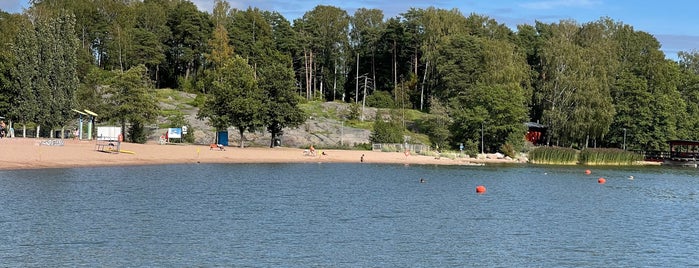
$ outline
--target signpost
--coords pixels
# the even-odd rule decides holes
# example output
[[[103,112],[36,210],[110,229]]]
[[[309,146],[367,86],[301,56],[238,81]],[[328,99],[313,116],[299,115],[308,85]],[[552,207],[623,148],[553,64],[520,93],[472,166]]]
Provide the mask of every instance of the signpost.
[[[168,128],[167,141],[169,144],[170,140],[171,139],[181,139],[182,137],[183,129],[181,128]]]

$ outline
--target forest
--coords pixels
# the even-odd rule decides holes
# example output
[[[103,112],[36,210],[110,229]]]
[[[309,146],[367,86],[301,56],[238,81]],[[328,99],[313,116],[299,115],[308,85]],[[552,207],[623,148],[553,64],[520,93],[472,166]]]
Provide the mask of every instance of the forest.
[[[359,8],[352,14],[338,7],[319,5],[291,22],[277,11],[232,8],[227,1],[216,0],[212,13],[200,11],[192,2],[185,0],[36,0],[20,15],[0,11],[0,116],[24,128],[35,127],[37,132],[60,128],[76,118],[73,109],[101,111],[100,121],[122,125],[130,142],[145,142],[148,127],[160,115],[155,91],[167,88],[198,94],[199,118],[208,119],[214,129],[233,127],[240,132],[267,130],[274,136],[283,135],[283,128],[299,126],[307,117],[297,106],[306,101],[334,101],[380,108],[415,109],[428,115],[408,128],[426,134],[432,144],[445,148],[474,147],[484,140],[487,152],[523,148],[527,122],[537,122],[548,128],[542,144],[577,148],[598,147],[621,148],[632,150],[667,150],[667,139],[699,140],[699,74],[699,51],[679,52],[677,61],[667,59],[656,37],[608,17],[582,23],[570,20],[518,25],[515,30],[486,16],[436,8],[410,9],[394,17],[385,18],[382,10]],[[375,122],[391,120],[389,113]]]

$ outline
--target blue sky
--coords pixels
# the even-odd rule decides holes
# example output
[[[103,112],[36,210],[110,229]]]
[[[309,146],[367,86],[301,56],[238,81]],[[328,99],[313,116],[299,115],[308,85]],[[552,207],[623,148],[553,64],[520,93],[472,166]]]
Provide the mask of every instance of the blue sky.
[[[291,21],[302,16],[306,12],[321,4],[336,6],[346,10],[351,15],[359,7],[383,9],[385,17],[392,17],[404,12],[413,7],[418,8],[435,7],[447,9],[457,8],[465,15],[472,13],[488,16],[515,29],[517,24],[533,24],[536,20],[548,23],[557,22],[563,19],[572,19],[580,23],[595,21],[602,17],[609,17],[617,21],[633,26],[635,30],[644,31],[653,35],[662,43],[662,49],[668,58],[675,59],[678,51],[699,50],[699,0],[669,0],[665,1],[629,0],[468,0],[443,0],[429,1],[423,0],[401,1],[369,0],[320,1],[302,0],[228,0],[232,7],[244,9],[250,6],[266,10],[278,11]],[[0,9],[11,12],[19,12],[28,6],[28,0],[0,0]],[[214,0],[191,0],[202,10],[211,12]]]

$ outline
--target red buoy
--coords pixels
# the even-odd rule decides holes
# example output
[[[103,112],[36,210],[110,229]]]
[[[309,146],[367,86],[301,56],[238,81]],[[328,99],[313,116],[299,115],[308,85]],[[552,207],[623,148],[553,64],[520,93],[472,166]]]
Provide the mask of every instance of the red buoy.
[[[588,169],[589,170],[585,170],[585,174],[587,175],[590,175],[591,173],[592,172]]]
[[[486,191],[486,190],[485,186],[481,185],[480,185],[476,187],[476,193],[485,193]]]
[[[604,178],[599,178],[598,181],[599,184],[603,184],[606,183],[606,179]]]

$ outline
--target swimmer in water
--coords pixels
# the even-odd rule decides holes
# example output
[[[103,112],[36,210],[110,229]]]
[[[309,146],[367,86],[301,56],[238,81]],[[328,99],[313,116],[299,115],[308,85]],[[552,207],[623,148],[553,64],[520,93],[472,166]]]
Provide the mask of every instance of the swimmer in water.
[[[426,181],[422,178],[420,178],[420,183],[425,183]]]

